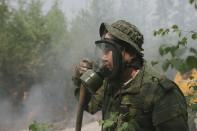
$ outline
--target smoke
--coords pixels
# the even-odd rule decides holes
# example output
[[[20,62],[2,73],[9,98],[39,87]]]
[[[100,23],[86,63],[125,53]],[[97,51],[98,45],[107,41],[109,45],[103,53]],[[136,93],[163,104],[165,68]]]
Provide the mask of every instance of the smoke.
[[[27,128],[30,122],[35,120],[39,122],[57,122],[66,120],[63,124],[63,126],[74,126],[75,122],[77,102],[73,94],[75,87],[71,80],[74,69],[81,59],[86,58],[93,59],[94,53],[94,41],[99,39],[98,29],[101,22],[106,22],[110,23],[115,20],[120,19],[125,19],[138,27],[145,36],[144,51],[145,49],[145,58],[149,60],[158,59],[158,53],[157,49],[162,41],[166,41],[153,37],[152,31],[160,27],[167,27],[172,25],[178,23],[180,27],[189,29],[196,29],[197,12],[194,11],[187,1],[182,1],[182,2],[171,0],[165,2],[159,1],[155,0],[151,1],[141,0],[142,1],[134,0],[123,0],[109,1],[105,0],[101,2],[93,0],[89,2],[89,6],[85,9],[80,10],[70,21],[69,25],[70,29],[68,33],[72,34],[72,38],[69,48],[62,46],[58,49],[63,49],[56,57],[57,61],[55,62],[48,60],[48,65],[56,67],[53,74],[48,74],[47,70],[45,70],[42,77],[42,81],[31,86],[29,91],[27,91],[19,107],[15,107],[12,101],[8,99],[1,100],[0,107],[0,130],[7,130],[12,131],[23,128]],[[95,120],[95,118],[85,114],[85,122]],[[167,17],[164,12],[168,11]],[[80,4],[80,0],[78,0],[78,4]],[[179,15],[183,13],[186,15]],[[172,7],[173,4],[176,8]]]
[[[1,101],[0,112],[1,118],[5,118],[4,119],[0,119],[0,127],[5,127],[5,130],[7,126],[11,124],[14,124],[12,123],[11,123],[14,116],[12,116],[14,115],[9,113],[12,112],[10,113],[14,112],[11,110],[12,108],[11,104],[7,101],[3,100],[5,101]],[[0,128],[2,131],[3,129]]]

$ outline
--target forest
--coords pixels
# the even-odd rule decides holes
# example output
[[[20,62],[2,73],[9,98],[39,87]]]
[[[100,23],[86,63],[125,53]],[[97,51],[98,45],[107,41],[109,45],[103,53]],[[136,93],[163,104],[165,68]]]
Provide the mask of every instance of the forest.
[[[74,68],[82,58],[86,58],[93,59],[94,50],[94,42],[99,39],[99,27],[102,21],[110,23],[118,19],[125,19],[138,27],[144,35],[145,41],[143,47],[146,60],[160,72],[161,72],[177,83],[178,77],[184,76],[184,80],[190,80],[184,86],[185,93],[188,103],[189,123],[191,131],[195,131],[197,126],[197,113],[197,45],[197,0],[164,0],[166,1],[154,0],[150,1],[144,0],[89,0],[87,6],[81,9],[70,18],[62,9],[68,7],[62,7],[61,0],[51,0],[51,6],[44,10],[47,1],[41,0],[0,0],[0,131],[16,131],[28,128],[29,125],[35,126],[43,122],[42,127],[50,128],[50,124],[61,122],[63,123],[60,128],[75,127],[75,122],[77,102],[74,96],[74,86],[71,79]],[[86,124],[94,118],[87,116]]]

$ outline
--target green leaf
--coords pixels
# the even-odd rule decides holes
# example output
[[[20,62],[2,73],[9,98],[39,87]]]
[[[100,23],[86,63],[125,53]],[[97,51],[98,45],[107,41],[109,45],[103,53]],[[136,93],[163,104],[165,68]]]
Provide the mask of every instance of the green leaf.
[[[195,53],[193,54],[197,55],[197,50],[193,48],[190,48],[190,52]]]
[[[189,65],[185,62],[186,61],[180,58],[175,58],[170,60],[171,66],[177,70],[182,74],[189,71],[191,69],[187,66]]]
[[[29,131],[36,131],[36,126],[34,125],[30,125],[29,127]]]
[[[183,64],[183,60],[182,59],[174,58],[175,59],[171,59],[170,62],[175,69],[180,70],[181,65]]]
[[[115,121],[109,120],[105,120],[103,126],[104,129],[108,128],[114,125],[115,123]]]
[[[169,33],[170,29],[167,28],[165,31],[167,35]]]
[[[160,34],[163,36],[167,33],[164,31]]]
[[[115,125],[117,121],[119,113],[117,112],[111,112],[110,115],[109,119],[101,121],[102,124],[103,122],[103,128],[108,128]]]
[[[157,35],[157,31],[154,31],[153,35],[156,36]]]
[[[184,60],[179,66],[177,69],[181,74],[183,74],[189,71],[190,70],[188,66],[185,62]]]
[[[122,126],[123,129],[127,129],[129,125],[128,122],[124,122]]]
[[[180,57],[185,54],[185,53],[187,50],[186,46],[185,48],[178,48],[175,52],[175,56]]]
[[[161,28],[160,27],[159,32],[163,32],[164,30],[165,29]]]
[[[191,88],[196,91],[197,91],[197,86],[191,86],[193,87],[189,87]]]
[[[113,120],[117,119],[118,115],[118,112],[111,112],[110,115],[110,119]]]
[[[189,97],[191,98],[189,98],[192,104],[193,103],[195,102],[191,101],[193,99],[197,99],[197,95],[196,95],[193,93],[192,95],[191,93]]]
[[[191,103],[191,109],[197,111],[197,103],[193,103],[192,105]]]
[[[129,127],[129,123],[128,122],[124,122],[120,127],[119,126],[117,131],[125,131],[129,129],[131,130]]]
[[[169,60],[165,60],[163,64],[162,63],[162,68],[164,71],[168,71],[166,70],[168,69],[170,64]]]
[[[195,8],[196,10],[197,8],[197,1],[194,6]]]
[[[162,29],[161,27],[157,32],[158,35],[161,35],[164,31],[163,27]]]
[[[163,50],[164,45],[161,45],[159,48],[159,53],[162,57],[164,54],[164,48]]]
[[[29,131],[37,131],[37,128],[38,124],[35,120],[33,123],[29,125]]]
[[[151,61],[151,65],[154,66],[158,64],[160,62],[156,61]]]
[[[179,29],[178,28],[178,26],[177,25],[173,25],[171,28],[175,30]]]
[[[176,52],[179,48],[178,44],[177,46],[173,46],[169,47],[167,51],[171,53],[172,57],[174,57]]]
[[[192,34],[191,38],[194,40],[196,40],[197,38],[197,33],[193,33],[195,34]]]
[[[39,123],[35,121],[33,123],[29,125],[29,131],[48,131],[51,126],[52,128],[52,125],[51,124],[43,123]]]
[[[164,44],[159,47],[159,52],[161,56],[163,56],[170,52],[171,48],[171,47],[166,44]]]
[[[197,56],[188,56],[186,59],[186,63],[187,63],[190,69],[197,68]]]
[[[178,34],[179,38],[182,36],[181,30]]]
[[[189,76],[189,79],[192,80],[194,79],[194,76]]]
[[[189,0],[189,1],[191,5],[194,1],[195,0]]]
[[[164,54],[168,54],[170,51],[172,55],[172,51],[173,53],[176,48],[174,46],[170,47],[171,46],[167,47],[164,49]]]
[[[185,46],[187,43],[187,39],[188,38],[184,37],[182,39],[178,41],[178,45],[180,45]]]
[[[98,122],[100,126],[104,124],[104,120],[99,120]]]

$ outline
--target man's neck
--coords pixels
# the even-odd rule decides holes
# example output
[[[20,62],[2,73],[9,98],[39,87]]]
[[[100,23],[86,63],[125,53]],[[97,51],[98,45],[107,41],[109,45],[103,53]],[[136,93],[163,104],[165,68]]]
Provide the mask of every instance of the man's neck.
[[[131,79],[132,79],[137,75],[138,71],[138,70],[132,68],[128,68],[130,69],[125,70],[123,74],[122,79],[123,83],[124,83],[130,80]]]

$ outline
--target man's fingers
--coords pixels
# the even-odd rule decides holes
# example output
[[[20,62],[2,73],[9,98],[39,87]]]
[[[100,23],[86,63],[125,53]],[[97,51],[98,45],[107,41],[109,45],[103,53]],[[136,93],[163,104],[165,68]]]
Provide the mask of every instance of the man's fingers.
[[[92,63],[88,62],[90,61],[82,60],[79,65],[81,67],[88,68],[86,69],[91,69],[92,67]]]
[[[79,71],[81,75],[82,74],[88,70],[88,68],[82,67],[81,66]]]

